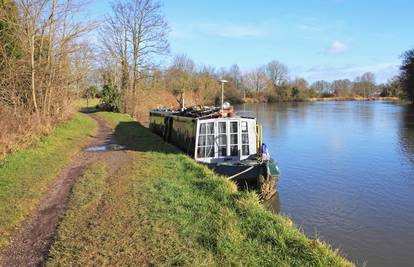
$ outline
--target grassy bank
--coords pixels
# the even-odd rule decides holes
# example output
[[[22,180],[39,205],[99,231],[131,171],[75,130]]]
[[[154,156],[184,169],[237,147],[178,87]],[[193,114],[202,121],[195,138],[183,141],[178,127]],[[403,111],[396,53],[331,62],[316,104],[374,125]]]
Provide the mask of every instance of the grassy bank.
[[[96,126],[95,121],[82,114],[77,114],[72,120],[55,129],[52,133],[44,137],[30,148],[16,152],[5,157],[0,163],[0,251],[9,241],[10,235],[37,205],[43,193],[47,191],[53,180],[62,168],[70,159],[75,154],[89,141],[88,136],[94,133]]]
[[[58,230],[57,238],[51,251],[51,257],[46,265],[50,266],[71,265],[100,265],[113,266],[118,265],[141,266],[145,265],[168,266],[353,266],[320,241],[309,239],[296,228],[292,226],[290,220],[281,216],[272,214],[263,207],[254,193],[238,192],[235,185],[214,174],[205,167],[198,164],[169,145],[124,114],[97,113],[115,127],[116,136],[119,142],[128,147],[129,164],[121,168],[110,177],[106,177],[105,165],[91,165],[75,186],[69,209]]]

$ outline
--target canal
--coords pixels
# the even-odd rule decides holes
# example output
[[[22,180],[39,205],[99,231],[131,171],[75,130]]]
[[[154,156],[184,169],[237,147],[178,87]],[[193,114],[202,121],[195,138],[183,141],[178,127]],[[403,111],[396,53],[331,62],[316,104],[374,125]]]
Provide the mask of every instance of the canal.
[[[310,236],[316,236],[328,242],[335,248],[339,248],[344,255],[359,265],[366,263],[369,266],[411,266],[414,259],[414,107],[391,102],[379,101],[348,101],[346,102],[316,102],[260,104],[246,104],[235,107],[238,114],[255,116],[263,126],[264,141],[269,147],[272,157],[277,160],[282,173],[278,188],[278,193],[268,204],[270,208],[288,216]]]

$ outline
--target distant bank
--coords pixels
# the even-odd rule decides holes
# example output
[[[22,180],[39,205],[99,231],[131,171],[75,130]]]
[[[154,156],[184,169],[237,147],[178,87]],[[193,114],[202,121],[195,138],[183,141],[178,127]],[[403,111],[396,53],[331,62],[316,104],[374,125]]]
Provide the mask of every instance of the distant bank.
[[[264,98],[244,98],[240,101],[243,103],[261,103],[266,102],[270,103],[287,102],[304,102],[325,101],[370,101],[379,100],[398,101],[402,99],[398,97],[364,97],[356,96],[354,97],[319,97],[303,99],[296,100],[282,101],[270,101]]]

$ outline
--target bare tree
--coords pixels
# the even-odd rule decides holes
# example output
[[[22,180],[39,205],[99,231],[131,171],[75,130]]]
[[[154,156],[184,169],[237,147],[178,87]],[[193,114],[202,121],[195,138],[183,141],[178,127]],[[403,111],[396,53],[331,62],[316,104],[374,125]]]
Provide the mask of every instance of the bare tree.
[[[336,97],[345,97],[350,95],[351,94],[352,82],[349,80],[347,79],[343,79],[345,80],[334,80],[331,84],[332,90]]]
[[[274,60],[274,61],[269,62],[266,67],[266,75],[268,78],[272,83],[275,89],[280,86],[285,82],[288,80],[288,70],[287,66],[282,63],[278,61]]]
[[[268,81],[266,77],[265,72],[263,68],[259,68],[254,71],[245,74],[245,78],[244,78],[246,86],[249,92],[250,91],[257,93],[262,92],[266,89],[266,87]]]
[[[73,19],[74,15],[81,11],[84,4],[82,1],[75,1],[69,0],[62,2],[55,0],[19,0],[16,2],[20,13],[20,20],[19,35],[24,53],[21,64],[29,66],[30,85],[32,106],[38,117],[41,109],[43,118],[61,112],[66,104],[76,78],[73,77],[73,68],[71,68],[71,57],[79,48],[76,41],[84,34],[93,28],[86,22],[80,22]]]
[[[196,89],[195,76],[195,63],[191,59],[184,55],[176,55],[173,60],[172,64],[166,72],[165,77],[167,85],[170,89],[173,95],[183,97],[184,92]]]
[[[182,54],[174,56],[172,64],[173,65],[169,68],[172,69],[176,69],[189,74],[194,74],[196,67],[194,61],[185,55]]]
[[[108,59],[115,59],[115,65],[120,65],[121,73],[120,85],[122,93],[127,94],[129,89],[129,64],[128,43],[129,39],[128,24],[128,17],[130,12],[125,4],[121,3],[114,3],[112,6],[112,14],[106,17],[100,34],[105,53],[103,52],[106,63]],[[106,64],[107,66],[113,64]]]
[[[374,74],[370,72],[366,72],[361,76],[356,77],[353,86],[353,92],[364,97],[368,97],[368,96],[372,95],[375,90],[375,78]]]
[[[229,76],[234,80],[236,89],[239,90],[241,90],[242,80],[242,75],[239,66],[236,64],[235,64],[230,67],[228,73],[229,71]]]
[[[133,90],[136,91],[139,74],[139,69],[142,67],[147,67],[151,61],[151,57],[155,55],[160,55],[166,53],[170,47],[167,39],[168,31],[168,26],[166,21],[160,10],[160,2],[149,0],[131,0],[126,4],[131,13],[128,17],[128,28],[131,35],[131,39],[133,59]]]
[[[39,116],[39,112],[36,85],[36,69],[35,54],[36,44],[35,42],[39,24],[45,24],[40,22],[41,17],[43,8],[46,4],[46,0],[37,2],[29,0],[21,0],[18,4],[22,11],[22,15],[23,33],[22,37],[25,38],[24,42],[27,46],[29,56],[30,68],[30,75],[31,79],[30,82],[32,101],[35,113]]]
[[[71,67],[73,75],[72,81],[74,86],[73,88],[79,95],[83,93],[89,86],[92,82],[90,80],[90,76],[93,71],[93,63],[95,60],[95,55],[93,49],[89,43],[84,42],[77,44],[78,49],[76,49],[72,56],[70,61],[71,63]]]
[[[128,0],[115,3],[112,7],[112,14],[106,17],[104,25],[102,28],[102,39],[105,49],[117,57],[122,67],[122,83],[121,87],[125,90],[128,86],[128,82],[131,76],[129,68],[132,68],[132,84],[131,88],[134,93],[137,90],[140,71],[149,68],[152,64],[155,56],[167,53],[169,49],[169,44],[167,39],[168,31],[168,26],[166,21],[161,12],[161,7],[159,1],[149,0]]]
[[[88,21],[75,20],[75,16],[81,12],[84,5],[83,0],[26,0],[0,1],[0,28],[6,25],[6,32],[0,29],[0,113],[13,115],[2,116],[7,119],[6,124],[11,125],[6,132],[7,139],[17,143],[29,142],[27,135],[32,136],[47,130],[55,123],[71,114],[73,110],[72,103],[81,87],[86,86],[86,81],[89,62],[86,62],[88,57],[82,57],[82,63],[76,55],[83,46],[81,40],[82,36],[92,28]],[[13,124],[16,120],[20,124]]]
[[[319,81],[315,81],[311,86],[311,89],[317,92],[318,96],[319,95],[327,94],[331,92],[331,84],[328,82],[324,80],[317,80]]]

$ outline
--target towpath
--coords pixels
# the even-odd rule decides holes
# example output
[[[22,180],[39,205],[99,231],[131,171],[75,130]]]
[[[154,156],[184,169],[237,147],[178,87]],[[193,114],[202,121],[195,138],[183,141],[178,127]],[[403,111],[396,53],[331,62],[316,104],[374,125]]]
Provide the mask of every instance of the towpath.
[[[117,151],[93,152],[84,151],[78,153],[56,178],[46,194],[42,198],[38,207],[26,221],[13,237],[11,243],[4,251],[1,256],[0,266],[5,266],[9,267],[18,266],[41,266],[47,258],[60,220],[64,214],[70,198],[71,190],[77,178],[88,165],[98,161],[104,161],[109,168],[108,173],[109,177],[116,170],[125,164],[127,160],[126,152],[121,150]],[[108,146],[116,144],[112,129],[103,119],[93,114],[87,114],[97,122],[98,126],[97,131],[89,146]]]

